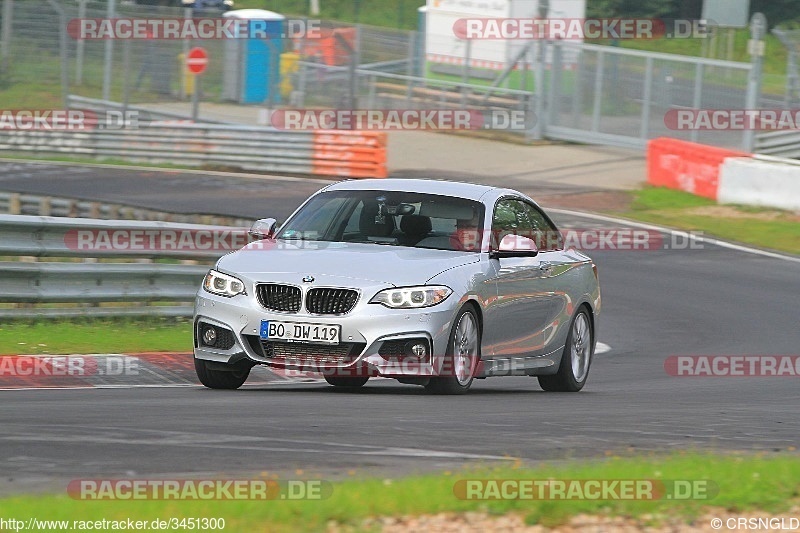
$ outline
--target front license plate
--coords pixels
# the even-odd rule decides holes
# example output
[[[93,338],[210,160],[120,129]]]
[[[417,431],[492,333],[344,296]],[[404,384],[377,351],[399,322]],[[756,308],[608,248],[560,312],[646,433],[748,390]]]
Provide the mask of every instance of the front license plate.
[[[340,342],[341,325],[327,325],[304,323],[285,322],[268,320],[261,320],[260,338],[264,340],[273,340],[303,342],[319,344],[329,344],[334,345]]]

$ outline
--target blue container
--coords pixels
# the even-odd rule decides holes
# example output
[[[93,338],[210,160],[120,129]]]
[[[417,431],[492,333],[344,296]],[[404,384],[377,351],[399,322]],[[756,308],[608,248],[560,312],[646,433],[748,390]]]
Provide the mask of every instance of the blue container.
[[[266,10],[252,9],[244,9],[226,12],[223,17],[246,20],[247,38],[230,39],[226,41],[225,60],[225,78],[223,98],[245,104],[278,103],[280,98],[280,57],[284,50],[285,19],[283,15]]]

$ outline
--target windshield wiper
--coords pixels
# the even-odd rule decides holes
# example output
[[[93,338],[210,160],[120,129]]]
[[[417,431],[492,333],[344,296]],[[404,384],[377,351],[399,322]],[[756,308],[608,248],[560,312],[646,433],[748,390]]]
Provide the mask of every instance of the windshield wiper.
[[[399,243],[394,242],[378,241],[367,240],[363,240],[361,241],[350,241],[348,242],[359,243],[374,244],[388,246],[399,246]]]

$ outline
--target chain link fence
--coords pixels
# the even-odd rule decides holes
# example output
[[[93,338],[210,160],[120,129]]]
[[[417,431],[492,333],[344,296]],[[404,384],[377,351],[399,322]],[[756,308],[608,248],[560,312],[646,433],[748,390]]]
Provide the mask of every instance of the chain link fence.
[[[515,110],[527,112],[536,126],[519,132],[529,138],[545,137],[573,141],[637,147],[658,136],[669,136],[725,147],[751,149],[753,141],[740,131],[675,130],[669,126],[670,113],[687,109],[746,109],[749,103],[780,104],[782,97],[760,101],[750,80],[752,64],[648,52],[573,42],[549,42],[540,52],[538,42],[515,43],[509,60],[495,64],[480,58],[497,55],[487,48],[499,46],[493,41],[459,41],[450,36],[427,35],[414,31],[323,21],[320,36],[281,40],[280,45],[261,46],[262,60],[273,66],[259,74],[244,57],[254,53],[244,39],[166,40],[78,40],[69,35],[65,41],[63,20],[109,17],[108,2],[91,0],[14,1],[12,23],[4,22],[3,49],[7,66],[0,84],[39,84],[56,93],[60,83],[71,94],[173,112],[186,109],[196,90],[204,103],[253,105],[252,118],[265,108],[469,109],[474,111]],[[124,18],[222,17],[221,13],[193,13],[182,8],[168,8],[117,1],[113,17]],[[185,55],[193,46],[204,46],[210,59],[200,88],[185,66]],[[66,81],[60,78],[62,62],[66,65]],[[314,23],[305,19],[306,28]]]
[[[678,129],[680,124],[670,118],[679,110],[708,109],[745,109],[747,102],[747,82],[752,65],[716,60],[636,51],[612,47],[562,43],[555,47],[551,97],[549,105],[548,134],[578,141],[592,138],[613,144],[644,145],[648,139],[665,136],[725,147],[742,148],[745,142],[743,131],[704,131],[697,129]]]

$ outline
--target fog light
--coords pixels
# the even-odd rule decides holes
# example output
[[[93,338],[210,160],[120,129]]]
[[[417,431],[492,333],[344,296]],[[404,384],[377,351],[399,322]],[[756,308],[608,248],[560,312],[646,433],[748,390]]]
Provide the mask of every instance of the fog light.
[[[411,348],[411,352],[417,357],[423,357],[427,355],[427,345],[420,343],[416,343]]]
[[[203,331],[202,336],[202,340],[204,345],[209,346],[214,346],[217,340],[217,335],[215,327],[206,327]]]

